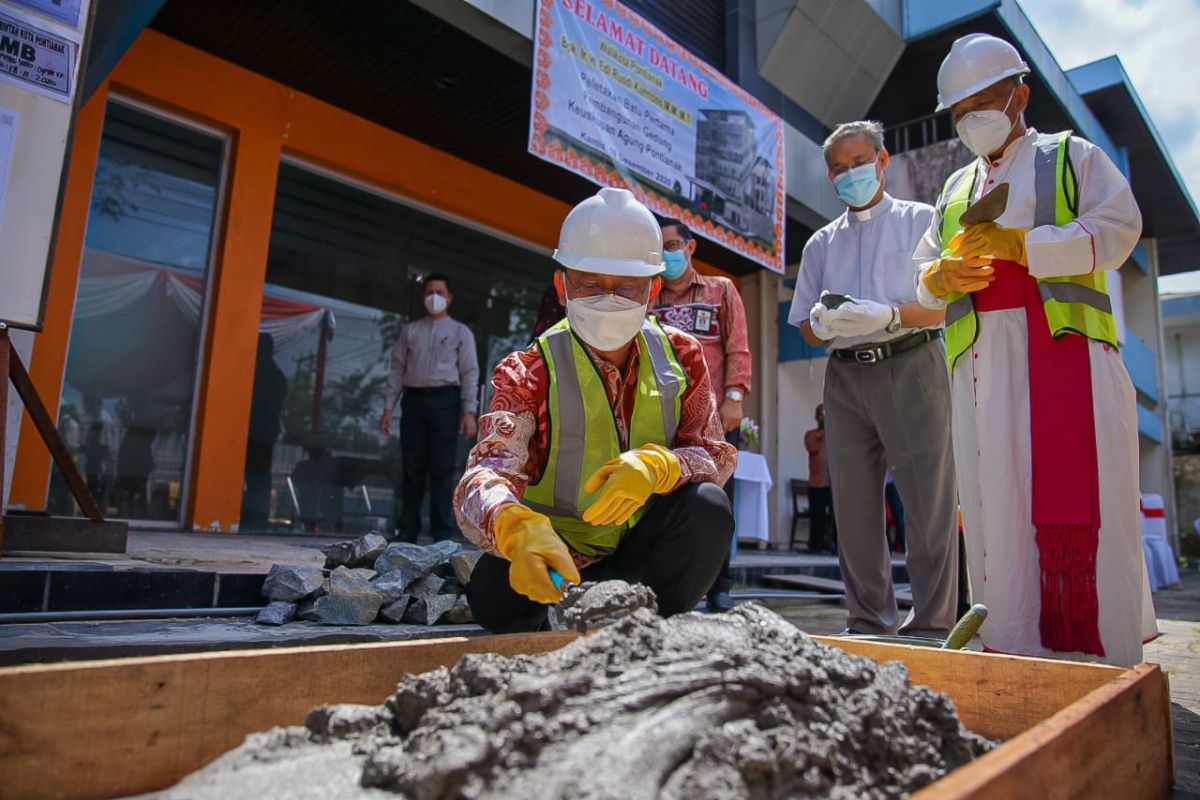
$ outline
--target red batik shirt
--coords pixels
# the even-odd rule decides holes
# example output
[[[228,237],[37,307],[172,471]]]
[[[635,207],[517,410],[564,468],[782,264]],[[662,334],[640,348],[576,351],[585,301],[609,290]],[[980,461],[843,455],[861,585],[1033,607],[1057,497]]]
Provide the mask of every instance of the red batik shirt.
[[[493,371],[492,384],[494,392],[488,412],[479,419],[479,438],[468,457],[466,470],[454,493],[454,508],[461,530],[468,539],[489,553],[497,555],[491,517],[501,504],[519,502],[527,485],[540,479],[548,442],[548,393],[551,379],[536,346],[507,356]],[[701,347],[695,339],[675,329],[665,330],[687,377],[674,451],[681,464],[680,485],[691,482],[712,482],[723,486],[736,467],[737,449],[725,442]],[[628,431],[637,390],[639,350],[636,340],[624,370],[610,364],[585,347],[602,376],[609,403],[617,423],[622,449],[628,448]],[[596,560],[573,552],[576,564],[582,567]]]
[[[651,310],[662,324],[672,326],[692,335],[702,344],[710,378],[710,384],[716,396],[723,399],[726,389],[736,389],[749,394],[751,387],[751,360],[744,306],[737,288],[729,278],[701,275],[692,268],[692,281],[677,292],[664,285]]]

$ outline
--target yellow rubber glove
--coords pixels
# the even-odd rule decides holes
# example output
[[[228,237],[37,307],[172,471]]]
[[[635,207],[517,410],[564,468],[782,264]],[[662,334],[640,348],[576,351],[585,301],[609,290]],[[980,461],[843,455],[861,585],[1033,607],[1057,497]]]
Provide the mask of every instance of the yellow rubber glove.
[[[509,582],[513,590],[538,603],[553,604],[562,596],[550,580],[548,568],[553,568],[568,581],[579,585],[581,579],[567,546],[553,528],[549,518],[521,504],[510,503],[502,506],[494,514],[492,524],[498,552],[510,561]]]
[[[951,240],[950,246],[954,256],[961,258],[980,256],[987,256],[996,260],[1006,260],[1028,265],[1025,241],[1026,231],[1022,229],[1001,227],[994,222],[987,222],[969,226]]]
[[[968,293],[985,289],[994,279],[994,268],[989,259],[980,257],[963,258],[959,257],[946,257],[934,261],[925,266],[919,278],[931,294],[938,297],[944,297],[951,292]]]
[[[584,492],[600,492],[600,496],[583,513],[583,520],[594,525],[623,524],[655,493],[662,494],[669,492],[679,481],[681,470],[677,457],[669,449],[653,444],[649,444],[627,452],[608,462],[593,473],[584,485]]]

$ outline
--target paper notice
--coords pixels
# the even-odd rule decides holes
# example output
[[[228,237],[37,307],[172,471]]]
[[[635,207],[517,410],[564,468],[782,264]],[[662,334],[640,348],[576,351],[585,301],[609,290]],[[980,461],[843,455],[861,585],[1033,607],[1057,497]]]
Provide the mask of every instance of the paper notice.
[[[5,199],[10,178],[12,155],[15,146],[18,117],[16,112],[0,107],[0,220],[3,220],[5,205]]]

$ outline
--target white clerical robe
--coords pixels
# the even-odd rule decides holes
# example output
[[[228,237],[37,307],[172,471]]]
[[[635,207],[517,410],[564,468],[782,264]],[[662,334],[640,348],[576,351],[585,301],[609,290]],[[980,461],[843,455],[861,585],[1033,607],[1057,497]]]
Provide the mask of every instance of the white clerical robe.
[[[1027,328],[1024,308],[978,313],[978,339],[958,360],[953,372],[953,442],[973,598],[990,609],[980,634],[985,647],[998,652],[1091,660],[1095,657],[1051,651],[1041,645],[1039,559],[1032,516],[1032,481]],[[1098,621],[1105,662],[1128,666],[1142,661],[1142,643],[1158,635],[1140,541],[1138,440],[1135,393],[1117,350],[1094,340],[1089,345],[1099,479],[1101,523],[1097,556]],[[1063,226],[1033,226],[1035,206],[1034,169],[1036,131],[1032,129],[1008,146],[998,160],[978,159],[975,199],[1002,181],[1010,184],[1008,207],[997,223],[1025,230],[1029,273],[1039,278],[1085,274],[1095,270],[1116,270],[1126,261],[1141,235],[1142,219],[1127,180],[1099,147],[1073,136],[1068,148],[1079,186],[1077,219]],[[913,255],[922,266],[941,255],[940,232],[936,218]],[[919,301],[932,308],[945,303],[929,295],[923,285],[918,287]]]

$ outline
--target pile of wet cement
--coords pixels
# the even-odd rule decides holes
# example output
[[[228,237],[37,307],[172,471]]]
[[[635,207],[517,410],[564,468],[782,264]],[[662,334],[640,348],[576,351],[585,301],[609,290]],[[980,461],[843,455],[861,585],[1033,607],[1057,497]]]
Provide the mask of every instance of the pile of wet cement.
[[[908,795],[991,748],[993,743],[963,729],[947,696],[910,684],[902,663],[881,664],[817,644],[771,611],[749,604],[720,617],[690,614],[664,620],[644,609],[555,652],[534,656],[467,655],[452,667],[405,678],[383,706],[331,706],[312,711],[304,728],[278,729],[249,737],[246,743],[165,793],[162,797],[383,797],[390,792],[417,799],[464,798],[882,798]]]
[[[587,582],[569,587],[552,611],[566,628],[583,633],[616,623],[643,608],[656,613],[658,609],[656,596],[651,589],[641,584],[630,584],[621,580],[609,580],[601,582]]]

